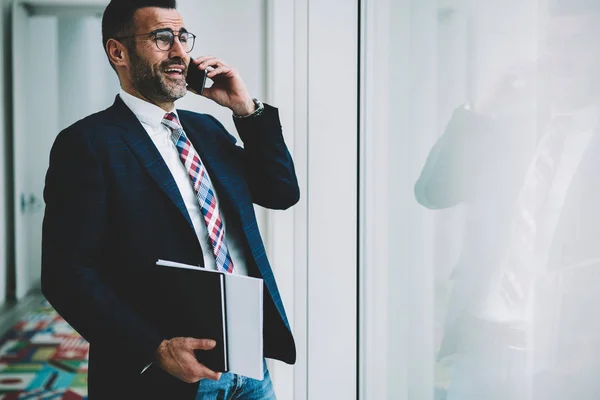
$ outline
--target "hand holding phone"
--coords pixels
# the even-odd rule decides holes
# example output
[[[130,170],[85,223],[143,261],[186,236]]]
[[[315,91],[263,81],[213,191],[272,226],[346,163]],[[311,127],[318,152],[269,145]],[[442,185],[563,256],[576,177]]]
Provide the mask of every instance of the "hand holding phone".
[[[256,106],[249,93],[246,86],[239,73],[236,69],[228,65],[221,60],[214,56],[202,56],[192,60],[188,66],[187,80],[189,89],[213,101],[221,106],[231,109],[235,115],[247,115],[255,111]],[[207,78],[212,79],[212,84],[209,88],[204,86]],[[203,71],[197,68],[202,65]]]

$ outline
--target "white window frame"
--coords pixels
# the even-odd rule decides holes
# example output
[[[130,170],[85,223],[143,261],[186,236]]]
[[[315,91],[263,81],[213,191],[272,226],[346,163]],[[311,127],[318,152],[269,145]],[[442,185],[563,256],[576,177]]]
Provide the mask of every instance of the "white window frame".
[[[359,332],[359,399],[432,400],[434,395],[434,340],[433,336],[434,308],[434,276],[433,269],[434,217],[415,202],[413,191],[414,184],[427,153],[437,137],[435,118],[422,118],[422,111],[429,106],[434,114],[437,106],[435,77],[437,1],[432,0],[363,0],[361,6],[360,187]]]
[[[301,189],[301,200],[290,213],[269,212],[267,247],[292,325],[298,350],[298,360],[293,369],[277,362],[270,365],[279,399],[350,399],[357,398],[357,221],[358,115],[358,0],[343,2],[332,0],[267,0],[268,100],[279,107],[286,140],[294,158]]]

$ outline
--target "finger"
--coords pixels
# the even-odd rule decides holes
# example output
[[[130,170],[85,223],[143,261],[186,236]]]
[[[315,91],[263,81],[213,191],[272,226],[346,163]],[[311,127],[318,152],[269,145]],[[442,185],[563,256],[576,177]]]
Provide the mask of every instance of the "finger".
[[[201,68],[199,64],[198,64],[193,63],[188,66],[188,70],[194,68],[199,70],[202,71],[206,70],[208,72],[213,71],[215,68],[209,66],[205,68]]]
[[[202,364],[198,364],[199,366],[197,370],[202,378],[204,378],[217,381],[220,379],[222,374],[220,372],[216,372],[210,369]]]
[[[189,338],[187,343],[190,349],[206,350],[210,350],[214,348],[216,346],[216,342],[214,340],[208,339],[201,339]]]
[[[216,58],[211,56],[210,58],[204,57],[199,57],[190,61],[190,68],[192,65],[201,70],[206,70],[204,69],[210,68],[210,65],[217,64],[219,60]],[[206,64],[202,63],[206,62]]]
[[[219,59],[215,57],[201,61],[198,66],[202,69],[206,69],[209,67],[213,67],[228,66],[226,63]]]
[[[219,64],[220,60],[216,57],[212,56],[203,56],[191,60],[190,62],[197,66],[200,69],[206,69],[206,65],[207,66]]]
[[[209,65],[218,63],[220,61],[217,57],[213,56],[202,56],[195,59],[195,61],[199,64],[207,63]]]
[[[189,383],[196,382],[202,379],[220,380],[222,373],[212,370],[203,364],[198,362],[194,355],[189,361],[190,362],[185,364],[188,365],[184,368],[187,370],[186,379]]]
[[[210,55],[207,55],[203,56],[199,56],[193,60],[199,64],[201,64],[200,63],[210,59],[218,59],[217,57]]]
[[[221,66],[207,73],[207,77],[211,78],[211,79],[219,75],[224,75],[230,73],[233,69],[229,67],[225,66]]]
[[[221,373],[212,370],[207,367],[204,364],[198,363],[197,360],[189,370],[190,380],[199,381],[197,380],[204,379],[219,380],[221,376]]]
[[[190,61],[190,65],[189,63],[188,68],[193,68],[200,69],[199,64],[201,63],[196,60],[192,59]]]

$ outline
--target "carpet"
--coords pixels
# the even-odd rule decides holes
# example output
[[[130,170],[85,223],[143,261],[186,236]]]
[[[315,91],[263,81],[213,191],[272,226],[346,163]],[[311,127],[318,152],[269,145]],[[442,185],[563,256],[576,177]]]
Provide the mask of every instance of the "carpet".
[[[38,308],[26,315],[0,339],[0,400],[80,400],[87,399],[87,379],[89,344],[44,300]]]

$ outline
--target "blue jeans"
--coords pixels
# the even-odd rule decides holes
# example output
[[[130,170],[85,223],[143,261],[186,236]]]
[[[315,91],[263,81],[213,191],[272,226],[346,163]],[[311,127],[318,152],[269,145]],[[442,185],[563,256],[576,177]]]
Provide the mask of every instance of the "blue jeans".
[[[265,362],[265,370],[264,379],[260,381],[230,373],[224,373],[218,381],[206,379],[201,380],[195,400],[231,400],[235,399],[248,400],[276,400],[276,398],[272,382]]]

